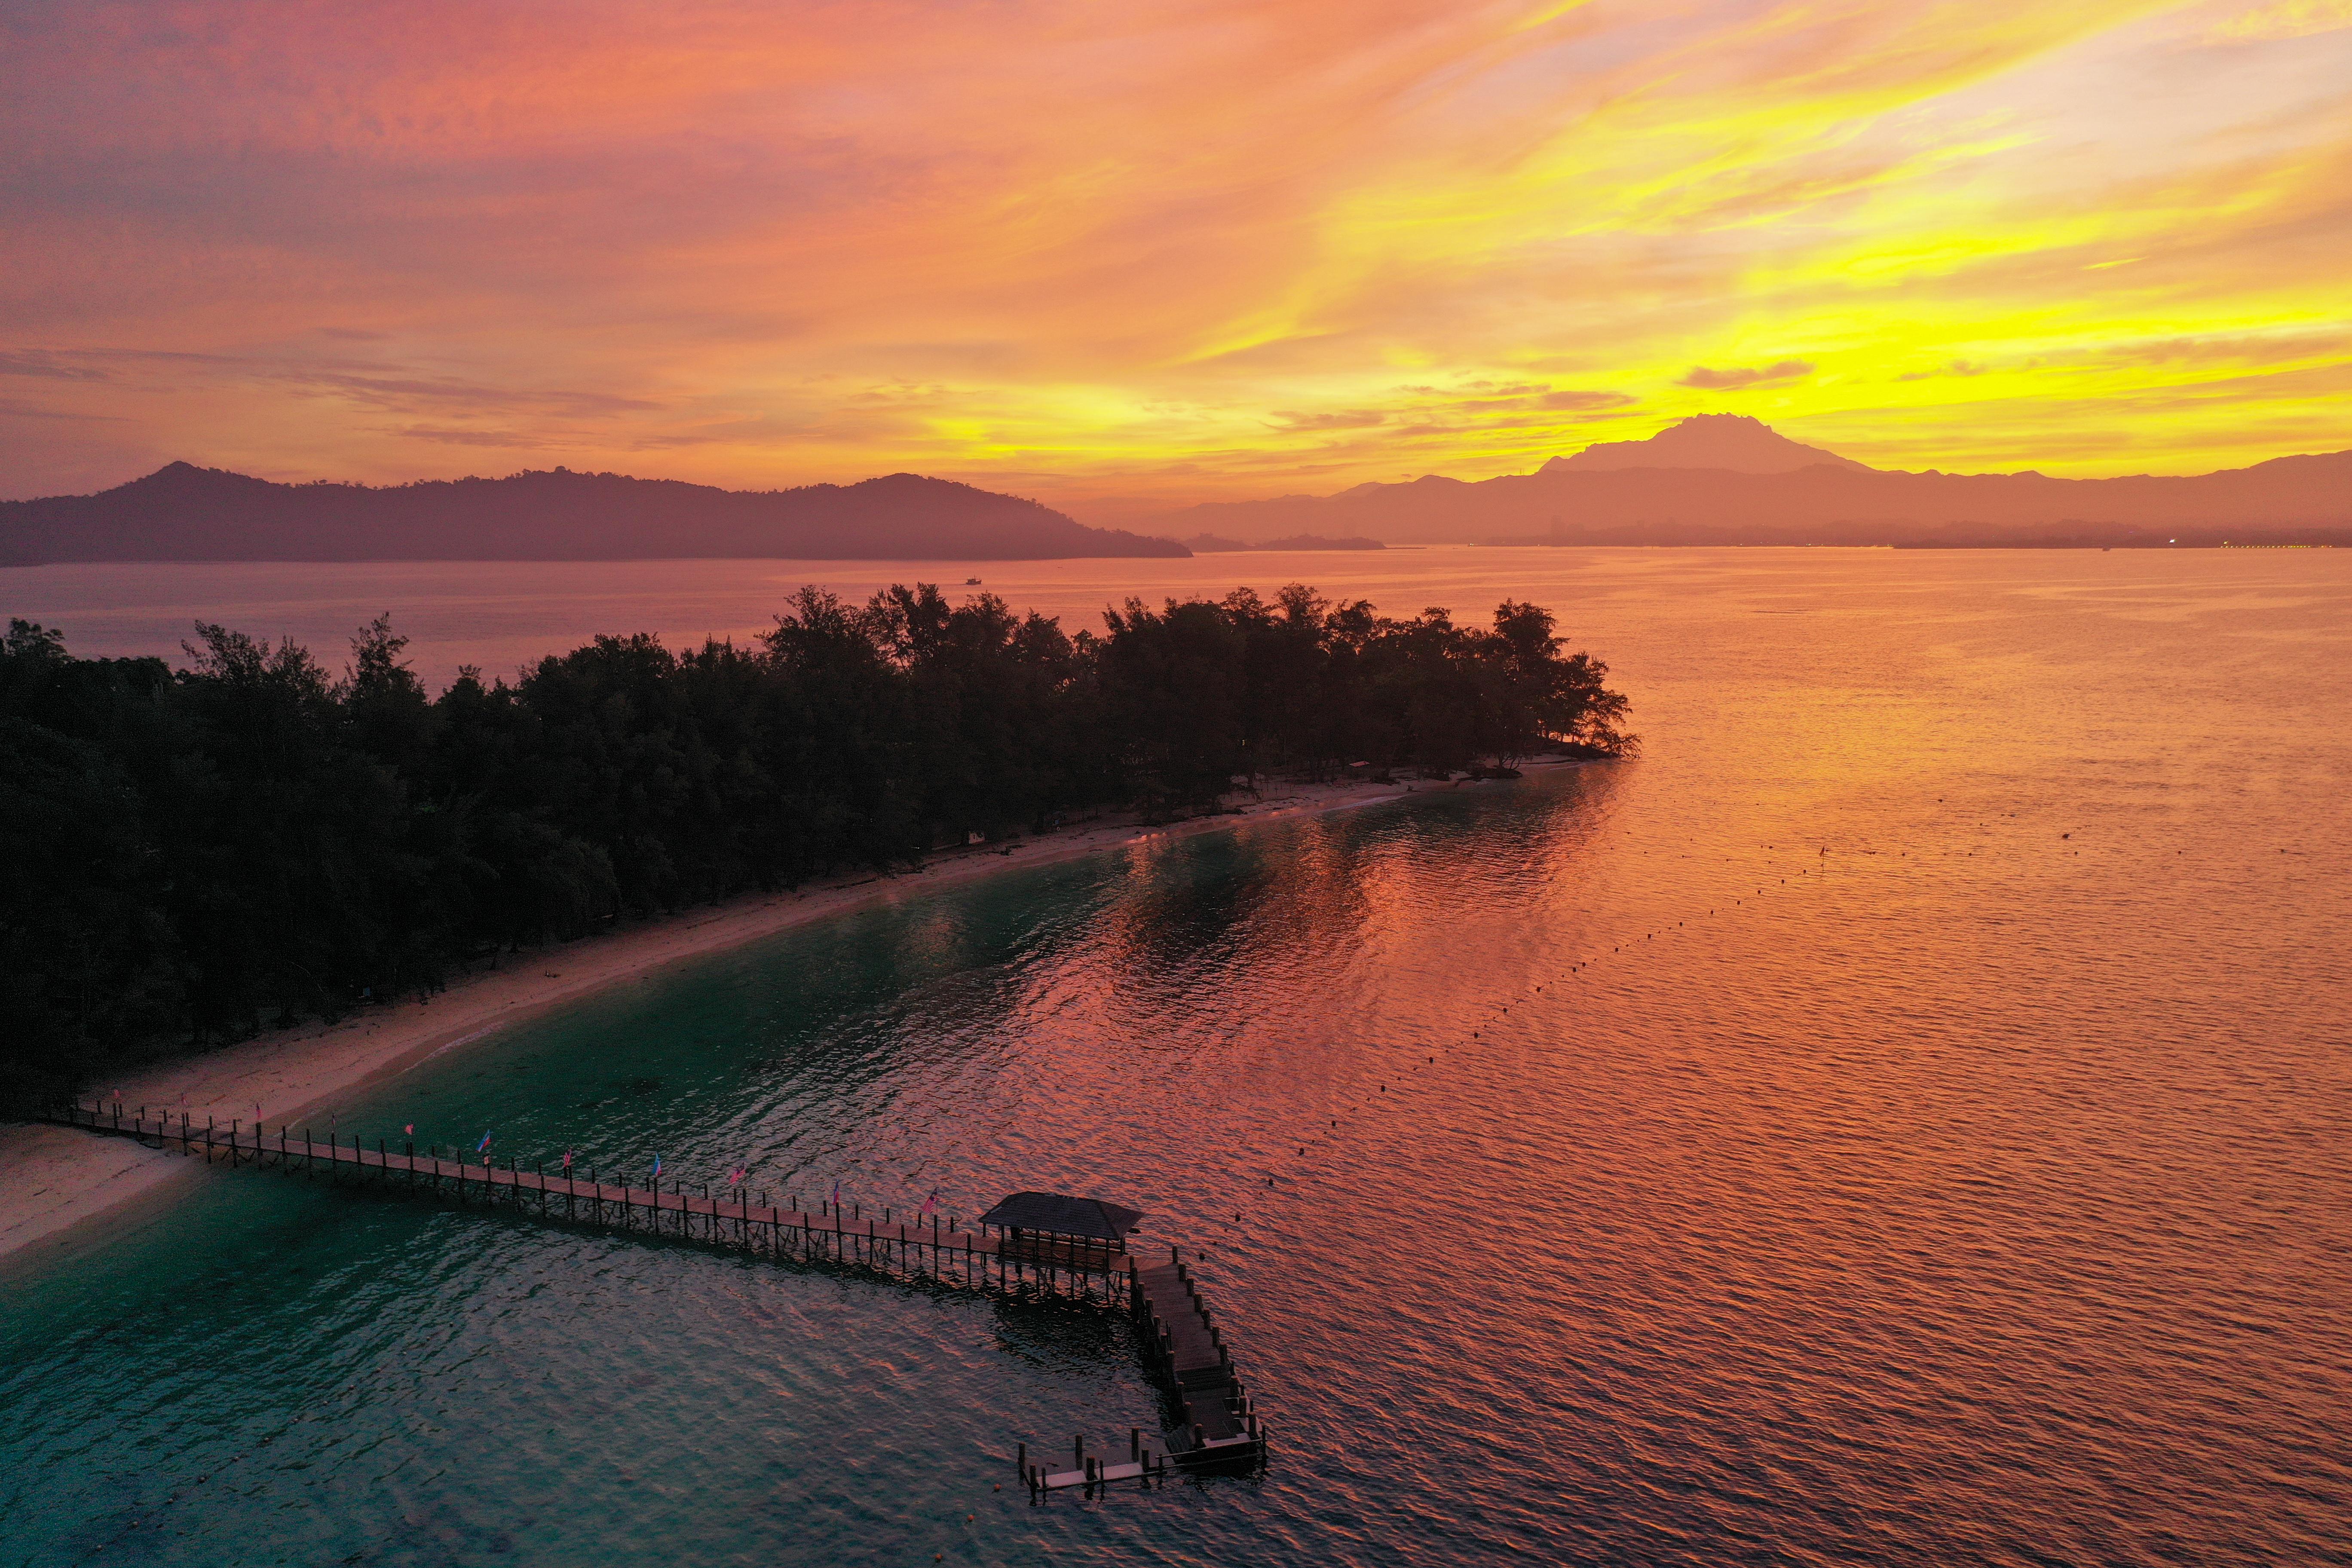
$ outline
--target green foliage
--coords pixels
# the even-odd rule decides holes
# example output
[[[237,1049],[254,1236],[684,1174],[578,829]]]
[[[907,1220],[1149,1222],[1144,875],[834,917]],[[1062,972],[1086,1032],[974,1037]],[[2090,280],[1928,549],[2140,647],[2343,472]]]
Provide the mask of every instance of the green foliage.
[[[1218,602],[1127,602],[1097,637],[978,595],[957,605],[924,584],[891,587],[860,607],[805,587],[753,647],[719,642],[675,654],[651,636],[604,637],[490,685],[469,668],[435,699],[401,660],[406,644],[381,616],[356,635],[343,677],[333,679],[303,649],[202,624],[179,671],[156,659],[76,660],[54,631],[11,620],[0,657],[0,1093],[53,1095],[135,1055],[210,1043],[442,984],[455,968],[488,952],[844,868],[908,864],[940,845],[1046,827],[1070,812],[1130,805],[1160,814],[1210,807],[1237,782],[1278,771],[1325,778],[1355,763],[1448,769],[1564,748],[1618,753],[1625,703],[1585,655],[1564,656],[1548,611],[1507,601],[1488,631],[1457,627],[1442,609],[1397,622],[1290,585],[1267,603],[1244,588]]]

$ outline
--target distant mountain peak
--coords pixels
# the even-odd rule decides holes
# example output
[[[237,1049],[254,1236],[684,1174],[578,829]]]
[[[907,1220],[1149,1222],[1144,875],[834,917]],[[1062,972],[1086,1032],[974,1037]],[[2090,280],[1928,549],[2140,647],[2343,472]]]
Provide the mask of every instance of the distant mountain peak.
[[[117,489],[121,491],[142,495],[183,498],[215,493],[226,494],[266,486],[268,482],[221,469],[205,468],[184,460],[174,460]]]
[[[208,469],[184,460],[176,459],[131,482],[151,484],[182,482],[216,476],[223,471]]]
[[[1594,444],[1571,457],[1550,458],[1540,472],[1611,470],[1633,468],[1709,469],[1757,474],[1790,472],[1818,465],[1867,472],[1867,466],[1821,448],[1792,441],[1751,416],[1713,413],[1687,417],[1644,440]]]

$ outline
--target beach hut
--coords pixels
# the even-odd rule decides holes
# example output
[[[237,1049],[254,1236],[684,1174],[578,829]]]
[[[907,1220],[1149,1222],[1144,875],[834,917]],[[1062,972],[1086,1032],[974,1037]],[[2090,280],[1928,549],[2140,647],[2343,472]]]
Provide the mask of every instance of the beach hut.
[[[1003,1233],[1000,1247],[1004,1255],[1066,1268],[1108,1269],[1114,1256],[1125,1253],[1125,1238],[1145,1216],[1141,1212],[1100,1199],[1024,1190],[1006,1196],[980,1218]]]

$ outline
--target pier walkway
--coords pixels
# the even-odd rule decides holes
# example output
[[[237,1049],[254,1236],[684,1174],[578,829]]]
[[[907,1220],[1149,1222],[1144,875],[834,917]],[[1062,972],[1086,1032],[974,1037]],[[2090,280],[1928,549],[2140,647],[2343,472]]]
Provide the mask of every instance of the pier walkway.
[[[217,1163],[269,1165],[293,1174],[354,1178],[467,1205],[501,1205],[539,1217],[663,1236],[782,1258],[846,1264],[985,1289],[1031,1290],[1121,1306],[1132,1300],[1129,1255],[1076,1242],[1061,1246],[1039,1237],[1003,1237],[990,1231],[877,1219],[824,1204],[814,1213],[675,1190],[667,1192],[415,1151],[352,1139],[320,1141],[306,1131],[225,1128],[102,1106],[74,1105],[53,1111],[45,1120],[143,1140]]]
[[[813,1212],[675,1188],[669,1192],[461,1158],[365,1141],[215,1123],[116,1105],[76,1103],[50,1109],[41,1120],[131,1138],[218,1163],[268,1166],[296,1176],[352,1180],[461,1205],[498,1205],[540,1219],[664,1237],[800,1263],[848,1268],[989,1291],[1039,1295],[1129,1311],[1137,1319],[1149,1362],[1175,1400],[1189,1443],[1171,1456],[1181,1466],[1253,1464],[1264,1456],[1265,1436],[1218,1330],[1176,1248],[1166,1264],[1144,1265],[1119,1242],[1043,1231],[877,1219],[828,1204]],[[1089,1464],[1074,1472],[1052,1472],[1028,1462],[1024,1445],[1018,1465],[1032,1490],[1159,1474],[1138,1448],[1129,1465]]]

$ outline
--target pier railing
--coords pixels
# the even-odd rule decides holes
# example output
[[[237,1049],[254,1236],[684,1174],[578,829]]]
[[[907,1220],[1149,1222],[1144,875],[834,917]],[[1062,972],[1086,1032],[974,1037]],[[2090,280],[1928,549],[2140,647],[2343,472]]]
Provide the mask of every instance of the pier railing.
[[[547,1219],[662,1236],[773,1258],[849,1266],[982,1289],[1051,1295],[1124,1306],[1133,1298],[1129,1255],[1084,1247],[1058,1248],[933,1221],[908,1223],[849,1214],[828,1203],[813,1212],[682,1190],[664,1191],[436,1152],[418,1153],[414,1145],[334,1135],[320,1141],[310,1129],[260,1129],[106,1104],[57,1107],[45,1120],[154,1142],[213,1163],[269,1166],[295,1175],[362,1181],[466,1205],[503,1206]]]
[[[71,1104],[50,1107],[40,1120],[139,1140],[216,1163],[261,1166],[299,1177],[356,1182],[465,1206],[498,1206],[547,1221],[663,1237],[799,1263],[851,1268],[994,1292],[1044,1296],[1132,1312],[1150,1365],[1179,1407],[1187,1444],[1171,1457],[1181,1466],[1254,1464],[1264,1456],[1265,1434],[1192,1272],[1173,1247],[1166,1263],[1151,1264],[1119,1247],[1028,1232],[1007,1236],[944,1223],[879,1220],[824,1204],[814,1212],[676,1189],[668,1192],[478,1160],[335,1133],[321,1141],[307,1129],[249,1127],[118,1104]],[[1163,1474],[1138,1447],[1126,1465],[1078,1458],[1079,1469],[1055,1472],[1028,1461],[1024,1446],[1017,1463],[1032,1491]]]

